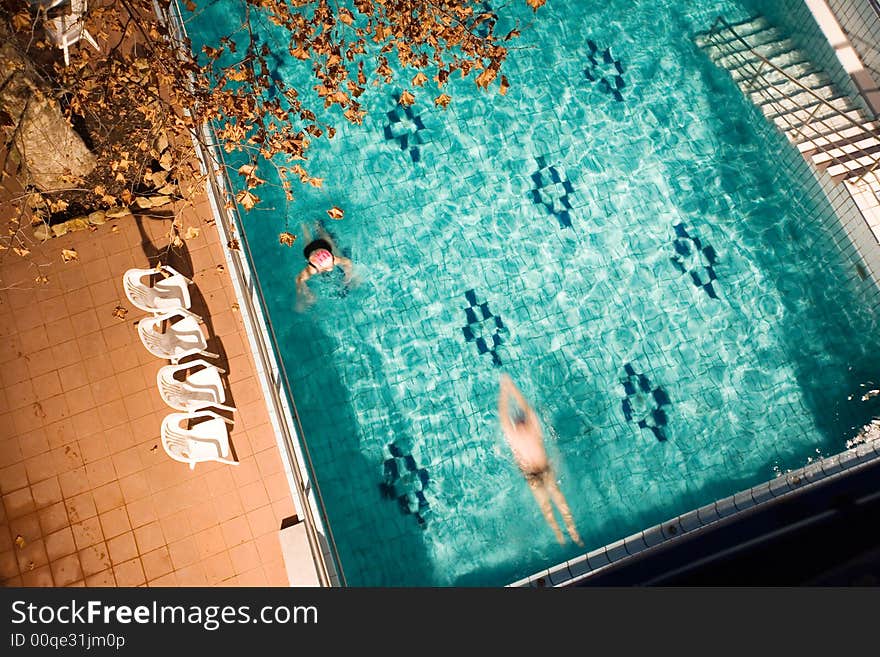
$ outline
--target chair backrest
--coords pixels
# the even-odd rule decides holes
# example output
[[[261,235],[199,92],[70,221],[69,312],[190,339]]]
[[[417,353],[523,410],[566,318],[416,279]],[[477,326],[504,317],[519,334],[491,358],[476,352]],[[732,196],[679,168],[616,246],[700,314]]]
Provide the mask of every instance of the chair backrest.
[[[151,311],[155,309],[154,301],[156,294],[154,290],[142,283],[141,277],[151,270],[130,270],[123,276],[123,285],[124,291],[130,302],[141,310]]]
[[[203,391],[193,390],[187,387],[182,383],[170,376],[167,377],[163,376],[158,379],[160,395],[165,403],[174,408],[185,409],[194,409],[199,406],[201,402],[213,405],[216,401],[209,391]]]
[[[159,357],[164,358],[170,358],[174,355],[175,351],[173,346],[170,342],[167,334],[158,333],[155,329],[155,324],[150,317],[146,320],[141,320],[138,325],[138,331],[142,341],[147,350]]]
[[[191,464],[196,461],[190,456],[190,442],[186,435],[179,431],[175,431],[175,427],[166,425],[162,435],[162,444],[167,454],[176,460]]]

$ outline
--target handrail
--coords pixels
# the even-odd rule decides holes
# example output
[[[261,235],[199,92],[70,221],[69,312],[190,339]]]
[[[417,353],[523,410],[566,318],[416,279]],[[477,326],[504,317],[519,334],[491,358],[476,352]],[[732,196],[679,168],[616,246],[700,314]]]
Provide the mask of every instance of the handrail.
[[[835,116],[870,135],[878,136],[877,131],[867,130],[863,124],[852,118],[768,59],[756,51],[749,42],[745,40],[723,16],[719,15],[706,35],[715,47],[724,55],[724,48],[715,40],[716,36],[720,37],[722,28],[726,29],[757,59],[761,61],[761,68],[756,68],[755,64],[744,57],[741,51],[727,49],[727,55],[737,57],[745,69],[746,65],[753,73],[753,80],[761,77],[768,83],[765,89],[756,89],[762,95],[776,88],[776,84],[770,84],[762,70],[766,65],[818,101],[820,105],[829,108]],[[798,142],[814,141],[820,136],[808,137],[804,132],[804,128],[812,128],[817,122],[828,134],[842,130],[826,124],[827,117],[813,121],[818,105],[808,116],[802,127],[793,126],[785,111],[779,115],[793,133],[804,138]],[[860,157],[871,157],[873,161],[869,168],[854,179],[857,183],[880,166],[880,159],[864,150],[854,142],[850,142],[856,151],[860,153]],[[846,167],[846,163],[818,144],[817,149],[829,156],[833,162]],[[797,106],[790,96],[784,95],[778,100],[768,94],[769,102],[785,110],[785,108],[779,104],[781,100],[788,100]],[[804,112],[807,108],[800,107]]]
[[[304,434],[292,396],[287,393],[285,384],[289,379],[282,359],[276,357],[278,342],[271,323],[256,319],[265,315],[265,298],[258,278],[252,274],[248,276],[250,269],[240,252],[226,249],[229,259],[235,268],[234,275],[244,288],[245,281],[249,281],[250,295],[243,288],[239,295],[246,307],[242,309],[242,317],[249,323],[254,344],[258,350],[260,361],[269,367],[265,372],[265,387],[270,393],[270,402],[277,418],[291,472],[304,513],[302,520],[321,586],[332,586],[334,573],[344,587],[346,583],[337,547],[328,523],[321,522],[320,517],[326,518],[326,508],[318,485],[312,478],[304,479],[297,456],[297,445],[305,457],[308,466],[307,473],[314,473],[313,463],[304,440],[296,440],[286,419],[292,420],[295,431],[301,438]],[[212,127],[206,123],[202,127],[202,136],[192,134],[194,147],[207,177],[209,197],[214,205],[218,225],[228,237],[235,232],[248,258],[252,255],[243,229],[235,231],[235,226],[243,225],[236,204],[226,204],[229,190],[233,189],[227,173],[228,168],[217,145]],[[154,0],[154,8],[158,17],[167,24],[179,49],[184,47],[186,32],[177,0],[171,0],[169,4],[170,12],[166,12]],[[333,574],[325,558],[318,526],[324,530],[333,563]],[[316,512],[309,500],[309,492],[314,492],[320,509]],[[270,376],[273,363],[280,374],[277,378]],[[285,407],[285,399],[292,409],[290,413]]]

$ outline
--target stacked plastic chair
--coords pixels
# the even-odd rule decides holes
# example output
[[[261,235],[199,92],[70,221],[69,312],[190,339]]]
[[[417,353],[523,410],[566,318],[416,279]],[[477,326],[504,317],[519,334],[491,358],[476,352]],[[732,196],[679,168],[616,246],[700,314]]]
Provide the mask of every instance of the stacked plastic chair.
[[[193,282],[166,264],[150,269],[130,269],[123,276],[123,286],[126,296],[134,306],[150,314],[138,322],[138,334],[145,348],[156,357],[171,361],[157,373],[157,386],[164,403],[177,411],[166,416],[161,424],[161,441],[166,453],[173,459],[188,464],[192,470],[198,462],[215,461],[235,465],[239,463],[230,457],[228,426],[234,422],[211,409],[234,412],[236,408],[225,405],[226,395],[221,376],[225,371],[203,359],[180,362],[185,358],[196,355],[217,358],[218,354],[207,352],[207,340],[201,330],[201,317],[189,311],[191,300],[188,288]],[[164,277],[151,285],[146,281],[158,274]]]

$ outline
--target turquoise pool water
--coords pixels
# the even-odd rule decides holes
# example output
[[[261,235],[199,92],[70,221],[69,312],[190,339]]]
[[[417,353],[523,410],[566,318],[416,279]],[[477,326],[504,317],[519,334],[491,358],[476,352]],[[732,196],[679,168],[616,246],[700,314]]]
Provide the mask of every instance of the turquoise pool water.
[[[315,142],[310,152],[310,175],[326,178],[323,189],[297,189],[293,204],[266,187],[258,192],[264,201],[244,218],[245,230],[338,551],[346,584],[353,585],[502,585],[767,479],[835,451],[879,408],[857,400],[863,384],[880,373],[877,318],[864,308],[869,284],[857,280],[854,263],[833,244],[833,210],[799,181],[806,171],[775,171],[776,152],[788,147],[691,40],[720,13],[735,21],[749,14],[737,1],[550,2],[536,15],[522,2],[504,3],[499,33],[518,22],[522,32],[505,67],[512,86],[506,96],[481,92],[469,81],[453,81],[448,110],[434,108],[426,91],[408,112],[393,100],[400,87],[371,87],[364,96],[370,112],[360,127],[338,120],[337,138]],[[535,406],[547,436],[548,450],[586,546],[557,545],[501,438],[496,409],[499,373],[509,372]],[[292,249],[278,243],[278,233],[321,219],[355,264],[360,283],[348,290],[332,275],[310,283],[319,300],[307,312],[295,312],[294,278],[304,264],[301,240]],[[234,29],[238,2],[217,3],[187,26],[195,41]],[[298,61],[278,56],[274,73],[291,82],[308,80]],[[284,54],[283,42],[264,25],[258,36]],[[336,204],[347,212],[342,221],[328,220],[324,210]]]

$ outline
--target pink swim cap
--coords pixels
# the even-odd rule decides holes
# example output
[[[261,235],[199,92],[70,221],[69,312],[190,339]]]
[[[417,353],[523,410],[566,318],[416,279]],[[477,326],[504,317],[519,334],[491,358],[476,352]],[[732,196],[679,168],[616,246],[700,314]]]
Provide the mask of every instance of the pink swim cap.
[[[334,262],[333,256],[327,249],[319,249],[310,254],[309,261],[320,270],[327,270],[332,269]]]

